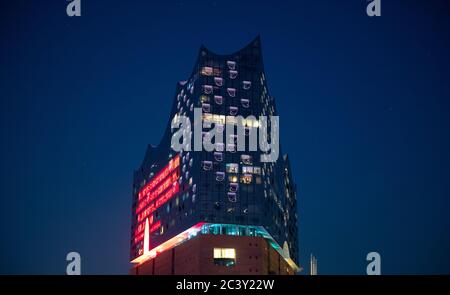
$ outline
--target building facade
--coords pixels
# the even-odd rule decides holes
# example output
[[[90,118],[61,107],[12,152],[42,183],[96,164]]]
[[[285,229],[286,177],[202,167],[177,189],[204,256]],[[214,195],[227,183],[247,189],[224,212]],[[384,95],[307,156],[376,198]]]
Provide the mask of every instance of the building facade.
[[[133,274],[292,274],[299,271],[298,226],[296,185],[293,181],[288,156],[283,154],[276,135],[271,132],[278,128],[278,122],[268,119],[268,132],[263,132],[261,117],[277,116],[274,99],[269,95],[263,65],[260,37],[258,37],[244,48],[230,55],[218,55],[202,46],[192,73],[189,79],[178,83],[168,123],[159,146],[148,146],[143,162],[134,173],[130,254]],[[257,138],[277,145],[279,156],[269,162],[262,157],[271,151],[251,148],[250,139]],[[183,116],[193,123],[191,129],[183,129],[184,151],[174,148],[173,136],[180,130],[178,124]],[[213,143],[213,149],[203,148],[197,150],[195,139],[199,138]],[[243,138],[245,149],[241,148],[241,138]],[[209,131],[215,131],[214,139]]]

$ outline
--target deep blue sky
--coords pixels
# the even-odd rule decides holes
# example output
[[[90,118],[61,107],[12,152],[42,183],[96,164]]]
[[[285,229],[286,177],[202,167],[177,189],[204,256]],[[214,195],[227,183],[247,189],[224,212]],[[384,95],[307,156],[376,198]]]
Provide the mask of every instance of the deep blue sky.
[[[82,258],[82,272],[86,274],[127,274],[132,172],[142,161],[147,143],[158,144],[166,124],[177,81],[188,78],[201,43],[219,53],[235,52],[260,33],[270,93],[275,97],[279,112],[283,150],[290,154],[299,197],[302,264],[306,265],[311,251],[317,256],[321,274],[365,274],[365,254],[377,250],[382,256],[382,272],[388,274],[413,273],[450,273],[450,147],[449,6],[445,0],[421,1],[382,0],[382,17],[370,19],[365,12],[366,0],[336,1],[144,1],[82,0],[82,17],[70,18],[65,13],[66,1],[2,0],[0,23],[0,96],[1,100],[0,273],[35,274],[65,273],[67,251],[78,251]]]

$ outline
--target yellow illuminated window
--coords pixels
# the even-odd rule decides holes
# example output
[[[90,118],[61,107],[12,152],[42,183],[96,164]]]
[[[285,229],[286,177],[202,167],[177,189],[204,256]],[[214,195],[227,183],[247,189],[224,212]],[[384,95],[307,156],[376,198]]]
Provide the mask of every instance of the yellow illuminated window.
[[[203,67],[201,71],[202,75],[211,76],[213,73],[213,68],[211,67]]]
[[[214,258],[217,259],[235,259],[236,257],[236,252],[234,248],[214,248]]]
[[[240,182],[246,184],[250,184],[252,181],[252,175],[250,174],[244,174],[246,175],[242,175],[240,179]]]
[[[238,181],[238,177],[235,175],[230,175],[229,178],[229,182],[236,183]]]
[[[200,97],[200,101],[203,103],[211,101],[210,100],[209,96],[203,95],[201,95]]]

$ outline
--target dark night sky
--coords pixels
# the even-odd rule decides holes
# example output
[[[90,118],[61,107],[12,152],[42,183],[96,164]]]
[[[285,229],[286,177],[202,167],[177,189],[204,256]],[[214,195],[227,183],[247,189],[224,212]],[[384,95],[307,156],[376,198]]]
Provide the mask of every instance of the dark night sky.
[[[446,0],[418,1],[382,0],[382,17],[370,19],[365,12],[366,0],[336,1],[249,1],[144,1],[82,0],[82,17],[70,18],[65,13],[66,1],[2,1],[0,24],[0,54],[1,142],[0,273],[29,274],[64,274],[66,265],[65,256],[69,251],[78,251],[82,258],[82,274],[127,274],[132,174],[143,158],[147,144],[159,142],[167,120],[177,81],[186,79],[191,71],[201,43],[217,53],[234,53],[260,33],[270,94],[275,97],[279,112],[283,150],[290,154],[299,197],[302,264],[306,264],[311,251],[317,256],[321,274],[365,274],[367,252],[378,251],[382,256],[382,273],[450,273],[450,147],[449,6]]]

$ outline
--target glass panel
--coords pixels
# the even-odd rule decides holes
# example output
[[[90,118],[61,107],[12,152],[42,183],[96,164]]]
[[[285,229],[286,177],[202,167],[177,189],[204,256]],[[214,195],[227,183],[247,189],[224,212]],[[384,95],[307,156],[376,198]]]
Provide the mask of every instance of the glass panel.
[[[224,150],[224,144],[222,143],[215,143],[215,150],[219,152],[225,151]]]
[[[202,103],[206,103],[210,101],[210,97],[206,95],[201,95],[200,98],[200,102]]]
[[[236,193],[230,192],[228,194],[228,200],[231,202],[236,202],[237,200]]]
[[[235,175],[230,175],[228,179],[230,183],[237,183],[238,181],[238,177]]]
[[[219,152],[214,152],[214,157],[216,161],[221,162],[223,161],[223,153]]]
[[[231,97],[235,97],[236,93],[236,89],[234,88],[227,88],[228,95]]]
[[[221,105],[223,104],[223,97],[221,96],[216,95],[215,94],[214,99],[216,103],[216,104]]]
[[[242,175],[240,181],[242,183],[246,184],[250,184],[252,181],[252,175],[250,174],[244,174],[246,175]]]
[[[201,74],[203,75],[210,76],[213,74],[213,68],[211,67],[203,67],[201,70]]]
[[[238,111],[238,107],[234,107],[232,105],[229,109],[230,111],[230,115],[234,116],[236,115]]]
[[[242,172],[245,173],[253,173],[253,171],[254,171],[252,166],[243,166],[242,168]]]
[[[226,172],[231,173],[238,173],[239,167],[240,166],[236,163],[227,163],[226,166]]]
[[[214,81],[217,86],[222,86],[223,84],[223,79],[220,77],[216,77],[215,76]]]
[[[241,104],[244,108],[248,108],[250,103],[251,102],[247,99],[241,99]]]
[[[232,61],[227,61],[227,65],[230,70],[235,70],[236,66],[236,62]]]
[[[232,152],[230,153],[235,153],[236,151],[236,145],[232,143],[228,143],[227,146],[227,151]]]
[[[230,70],[229,72],[230,76],[230,79],[235,79],[237,77],[238,73],[238,72],[234,70]]]
[[[203,161],[203,169],[207,171],[212,169],[213,165],[214,164],[210,161]]]
[[[248,165],[252,165],[252,157],[249,155],[241,155],[241,160],[244,164]]]
[[[203,89],[205,94],[211,94],[213,90],[213,87],[210,85],[203,85]]]
[[[210,104],[203,103],[202,106],[203,113],[204,112],[209,113],[211,109],[210,106]]]
[[[216,180],[219,181],[223,181],[225,177],[225,173],[223,172],[216,172]]]

